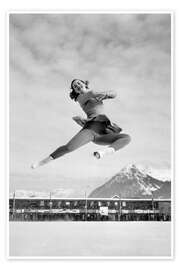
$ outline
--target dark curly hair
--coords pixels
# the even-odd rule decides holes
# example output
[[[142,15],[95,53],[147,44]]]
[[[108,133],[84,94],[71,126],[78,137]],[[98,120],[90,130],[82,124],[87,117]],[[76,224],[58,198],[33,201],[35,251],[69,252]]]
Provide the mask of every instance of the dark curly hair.
[[[70,94],[69,95],[72,100],[77,101],[77,99],[79,95],[79,93],[76,93],[74,89],[70,92]]]
[[[89,87],[88,86],[89,82],[87,81],[79,80],[80,79],[75,79],[71,82],[71,86],[70,89],[72,90],[69,95],[71,99],[75,101],[76,102],[79,95],[79,93],[78,93],[74,90],[73,85],[74,81],[78,80],[82,82],[85,83],[87,90]]]

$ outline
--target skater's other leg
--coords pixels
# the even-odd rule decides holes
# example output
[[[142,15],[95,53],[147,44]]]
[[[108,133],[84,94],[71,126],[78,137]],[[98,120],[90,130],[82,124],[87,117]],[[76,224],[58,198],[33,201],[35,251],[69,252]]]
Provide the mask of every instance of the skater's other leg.
[[[131,137],[127,134],[119,134],[118,138],[119,137],[120,138],[116,139],[111,145],[108,146],[114,148],[115,151],[117,151],[125,146],[130,143],[131,139]]]
[[[100,150],[96,152],[94,152],[95,157],[100,158],[104,156],[106,154],[110,154],[115,152],[127,145],[131,140],[130,136],[128,134],[124,134],[113,133],[105,135],[104,135],[97,137],[94,141],[94,143],[101,145],[108,145],[108,148],[104,149],[105,150]]]
[[[58,158],[73,151],[90,142],[94,140],[94,135],[92,131],[87,129],[83,129],[78,133],[65,145],[63,145],[58,148],[46,158],[37,163],[34,164],[30,167],[34,169],[38,167],[46,164],[53,160]]]

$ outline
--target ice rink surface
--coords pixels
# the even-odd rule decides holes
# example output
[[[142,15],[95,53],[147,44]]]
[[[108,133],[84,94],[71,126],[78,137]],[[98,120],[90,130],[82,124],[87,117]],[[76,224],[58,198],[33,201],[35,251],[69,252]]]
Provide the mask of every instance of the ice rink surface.
[[[118,256],[122,257],[131,256],[145,256],[152,257],[171,256],[171,222],[10,222],[9,233],[9,257],[35,257],[50,256],[54,257],[67,256],[77,256],[84,257],[89,256],[93,257],[110,256]]]

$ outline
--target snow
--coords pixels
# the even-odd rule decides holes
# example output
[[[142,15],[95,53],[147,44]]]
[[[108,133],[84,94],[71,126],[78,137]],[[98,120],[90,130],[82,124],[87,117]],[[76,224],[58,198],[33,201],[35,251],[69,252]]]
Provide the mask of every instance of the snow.
[[[39,197],[43,198],[47,198],[49,199],[51,195],[54,198],[58,198],[56,197],[62,198],[66,198],[71,196],[72,193],[73,195],[73,189],[57,189],[55,190],[50,191],[52,192],[42,191],[38,191],[20,190],[16,190],[15,195],[17,199],[17,197],[22,198],[39,198]],[[10,196],[10,198],[13,198],[13,194],[11,191]]]
[[[139,181],[140,189],[144,192],[141,194],[146,195],[152,195],[152,190],[149,186],[145,186],[145,183],[141,181]]]
[[[159,180],[164,181],[170,181],[171,179],[171,173],[170,169],[166,168],[161,168],[157,169],[147,165],[143,165],[139,163],[135,164],[129,164],[122,168],[121,172],[122,172],[128,175],[128,174],[132,174],[132,169],[137,170],[138,173],[145,177],[146,176],[148,175]]]
[[[143,173],[147,175],[147,174],[152,177],[162,181],[170,181],[171,179],[171,173],[170,169],[166,168],[159,168],[159,169],[151,167],[146,165],[147,166],[140,165],[142,164],[137,164],[136,167]]]
[[[92,256],[96,257],[103,256],[156,256],[171,256],[171,222],[10,222],[10,240],[9,255],[13,257],[51,256],[55,257],[64,256]]]

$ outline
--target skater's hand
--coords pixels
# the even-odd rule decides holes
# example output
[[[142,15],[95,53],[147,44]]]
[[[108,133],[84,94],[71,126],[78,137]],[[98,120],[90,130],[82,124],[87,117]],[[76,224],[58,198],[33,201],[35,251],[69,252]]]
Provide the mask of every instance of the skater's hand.
[[[115,98],[117,95],[118,94],[114,91],[111,90],[107,92],[107,95],[109,99]]]
[[[73,119],[73,120],[82,127],[84,127],[84,126],[86,122],[86,120],[79,116],[75,116],[71,118]]]

